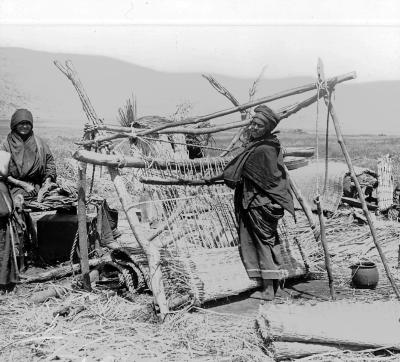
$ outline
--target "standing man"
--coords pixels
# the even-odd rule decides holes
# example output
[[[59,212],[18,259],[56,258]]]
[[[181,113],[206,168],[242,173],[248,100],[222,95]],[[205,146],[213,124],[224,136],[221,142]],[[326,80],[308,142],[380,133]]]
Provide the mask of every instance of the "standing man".
[[[256,292],[251,296],[264,300],[273,300],[278,289],[279,281],[282,277],[280,243],[277,230],[279,219],[283,217],[285,209],[294,216],[294,206],[287,175],[284,169],[283,156],[279,140],[272,132],[279,122],[279,118],[268,106],[260,105],[254,109],[254,114],[247,131],[248,142],[243,152],[228,163],[222,175],[212,178],[211,181],[222,177],[228,186],[235,189],[234,201],[236,217],[239,227],[240,255],[249,278],[258,281],[262,286],[261,292]]]

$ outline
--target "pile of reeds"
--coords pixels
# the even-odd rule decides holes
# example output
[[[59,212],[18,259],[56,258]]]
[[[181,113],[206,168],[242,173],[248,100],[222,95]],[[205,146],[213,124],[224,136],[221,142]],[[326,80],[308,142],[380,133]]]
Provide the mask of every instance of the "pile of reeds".
[[[169,315],[164,324],[159,324],[155,315],[151,295],[133,295],[129,300],[105,293],[89,293],[71,290],[61,299],[51,299],[43,304],[35,304],[30,301],[31,295],[36,291],[49,287],[49,283],[26,286],[19,286],[15,292],[0,296],[0,353],[3,360],[17,361],[60,360],[80,361],[84,359],[102,361],[108,360],[119,361],[136,360],[159,361],[185,361],[194,359],[204,361],[268,361],[269,359],[255,328],[253,319],[230,315],[223,315],[201,310],[191,313],[177,313]]]

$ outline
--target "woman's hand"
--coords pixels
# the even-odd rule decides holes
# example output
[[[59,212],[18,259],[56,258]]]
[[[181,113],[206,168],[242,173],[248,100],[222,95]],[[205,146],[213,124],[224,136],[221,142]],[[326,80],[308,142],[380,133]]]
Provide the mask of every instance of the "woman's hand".
[[[42,202],[45,196],[49,191],[58,186],[54,183],[52,183],[50,178],[47,178],[46,180],[38,192],[38,195],[37,200],[39,203]]]
[[[20,187],[21,187],[29,194],[33,193],[35,191],[35,187],[31,184],[27,182],[21,181],[20,182]]]

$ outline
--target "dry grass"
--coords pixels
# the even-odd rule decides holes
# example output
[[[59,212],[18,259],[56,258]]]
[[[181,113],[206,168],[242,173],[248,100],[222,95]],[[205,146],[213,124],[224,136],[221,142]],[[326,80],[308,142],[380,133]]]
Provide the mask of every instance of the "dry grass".
[[[141,296],[130,301],[117,296],[71,291],[62,299],[52,299],[42,305],[34,305],[29,299],[34,292],[46,288],[49,284],[45,283],[18,287],[17,291],[0,297],[0,359],[8,361],[48,361],[52,360],[69,361],[100,361],[112,356],[117,361],[145,360],[152,361],[184,361],[188,360],[215,361],[266,361],[268,357],[255,328],[253,318],[217,314],[201,310],[191,313],[181,313],[173,315],[162,325],[156,323],[150,296]],[[349,277],[349,264],[360,255],[377,260],[367,228],[338,222],[330,235],[337,288],[345,288],[348,298],[366,299],[387,297],[391,292],[381,268],[381,290],[351,292],[348,287]],[[344,137],[355,164],[375,169],[376,158],[386,153],[400,153],[398,138],[383,136]],[[73,142],[79,139],[81,133],[57,135],[50,132],[37,132],[48,141],[56,159],[59,175],[68,179],[76,181],[76,165],[71,157],[76,148]],[[393,268],[396,260],[399,234],[397,225],[386,230],[384,226],[378,228]],[[317,361],[373,361],[379,358],[370,352],[361,353],[345,352],[339,355],[317,356],[302,360]],[[112,206],[119,206],[114,188],[107,174],[101,175],[98,167],[94,190],[111,201]],[[311,146],[315,144],[314,135],[283,132],[280,137],[285,146]],[[343,159],[336,140],[332,137],[329,154],[331,158]],[[312,260],[314,269],[324,274],[322,254],[317,252]],[[56,314],[64,307],[70,310],[68,315],[63,316]],[[384,356],[387,361],[398,360],[398,356]],[[91,167],[88,168],[88,179],[91,175]]]
[[[21,286],[14,292],[1,296],[0,303],[1,322],[0,327],[0,352],[2,360],[13,361],[48,361],[52,360],[71,361],[103,361],[107,356],[115,361],[186,361],[194,359],[205,361],[263,361],[268,360],[254,326],[254,320],[231,315],[212,314],[203,310],[192,313],[180,313],[172,315],[164,324],[158,324],[152,306],[152,297],[143,295],[139,296],[130,301],[117,296],[108,296],[103,293],[89,293],[70,290],[65,299],[52,299],[43,304],[33,304],[29,299],[34,292],[48,287],[50,283],[27,286]],[[63,310],[67,310],[67,316],[59,312]]]

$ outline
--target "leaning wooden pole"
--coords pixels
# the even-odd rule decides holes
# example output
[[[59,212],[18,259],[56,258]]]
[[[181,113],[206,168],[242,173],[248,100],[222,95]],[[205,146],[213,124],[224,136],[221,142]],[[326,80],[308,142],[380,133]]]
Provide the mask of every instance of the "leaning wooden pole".
[[[297,185],[293,178],[290,175],[288,168],[284,164],[284,168],[289,180],[290,186],[292,191],[299,203],[303,210],[312,230],[315,238],[317,242],[320,235],[320,231],[318,229],[313,217],[313,215],[310,207],[304,198],[299,187]]]
[[[317,89],[317,83],[312,83],[307,85],[299,87],[262,98],[224,110],[202,116],[183,120],[179,122],[164,124],[149,130],[144,130],[139,134],[144,135],[157,132],[163,129],[190,124],[195,124],[224,116],[230,114],[248,109],[258,105],[294,95]],[[351,72],[346,74],[331,78],[326,81],[330,88],[339,83],[353,79],[357,76],[355,72]]]
[[[87,163],[79,163],[78,168],[78,226],[79,242],[80,258],[83,286],[86,291],[91,291],[91,286],[89,272],[90,274],[88,253],[87,232],[86,209],[86,173]]]
[[[169,311],[162,280],[160,265],[159,249],[153,246],[141,236],[137,229],[138,220],[133,208],[133,201],[126,189],[124,182],[116,165],[109,165],[108,169],[118,195],[132,231],[133,235],[136,240],[146,253],[148,259],[151,272],[149,285],[152,290],[156,302],[159,306],[162,320]],[[71,62],[67,62],[63,67],[59,62],[55,61],[55,65],[70,79],[77,92],[88,120],[94,127],[102,124],[89,100],[76,72],[73,67]],[[81,239],[87,242],[86,225],[86,208],[84,203],[85,199],[85,190],[86,174],[79,174],[79,190],[81,190],[78,206],[78,211],[81,215],[85,215],[85,224],[80,223],[79,234]],[[87,246],[86,249],[86,256],[81,254],[82,274],[86,275],[87,255]],[[102,135],[100,131],[95,131],[95,139]],[[107,152],[103,148],[100,152]],[[89,289],[90,287],[90,277],[89,279]],[[85,269],[82,267],[85,263]],[[87,168],[84,168],[85,173]]]
[[[388,265],[387,260],[380,245],[374,225],[365,200],[364,195],[358,180],[350,157],[344,142],[338,118],[333,104],[333,100],[324,99],[332,118],[333,122],[338,141],[344,155],[352,179],[354,183],[360,199],[362,205],[362,209],[367,220],[375,246],[379,254],[381,259],[387,276],[398,299],[400,300],[400,293],[398,288],[392,275]]]
[[[243,127],[249,124],[250,120],[246,120],[244,121],[236,122],[225,125],[208,128],[201,128],[177,127],[180,122],[171,123],[167,126],[162,126],[158,127],[150,129],[142,129],[110,125],[98,124],[94,127],[96,131],[103,131],[119,132],[116,134],[108,135],[97,137],[96,140],[89,140],[78,142],[77,144],[88,146],[101,143],[99,142],[109,141],[121,138],[132,138],[145,136],[152,133],[161,134],[177,133],[190,134],[204,134],[215,133],[231,129]],[[276,111],[280,121],[316,102],[320,98],[326,94],[322,91],[318,95],[314,95],[289,107]],[[192,123],[199,123],[195,119]],[[186,124],[189,124],[188,121],[182,121]],[[163,117],[157,117],[161,119]]]
[[[324,254],[325,264],[327,272],[330,291],[331,297],[333,300],[336,299],[335,291],[333,283],[333,275],[330,257],[326,239],[325,222],[323,213],[321,205],[320,196],[318,195],[315,199],[315,203],[316,203],[320,226],[320,234],[321,244],[323,248]]]

